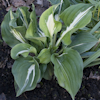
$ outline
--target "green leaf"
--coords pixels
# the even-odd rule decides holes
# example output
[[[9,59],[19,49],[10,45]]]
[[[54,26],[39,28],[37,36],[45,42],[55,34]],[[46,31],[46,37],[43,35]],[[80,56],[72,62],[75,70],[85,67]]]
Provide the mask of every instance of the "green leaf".
[[[51,54],[50,49],[44,48],[46,49],[42,49],[38,56],[38,59],[41,61],[39,62],[45,64],[49,63],[51,58]]]
[[[46,42],[46,38],[44,35],[44,37],[39,35],[39,33],[37,29],[37,21],[35,11],[34,5],[32,5],[32,9],[33,7],[32,11],[33,10],[30,15],[30,18],[31,20],[27,30],[26,33],[25,37],[29,40],[40,46],[42,45],[42,41],[44,44]]]
[[[61,0],[47,0],[53,5],[57,4],[61,2]]]
[[[27,58],[22,58],[22,57],[18,59],[14,62],[12,69],[12,72],[14,76],[15,81],[17,85],[18,90],[15,92],[17,92],[17,96],[21,95],[22,93],[26,91],[33,90],[36,86],[40,78],[40,73],[39,66],[36,60],[34,58],[34,63],[33,63],[29,61],[33,59],[29,57]]]
[[[73,27],[78,28],[82,28],[83,27],[90,22],[91,18],[92,15],[90,10],[92,7],[92,6],[88,4],[84,4],[80,3],[80,4],[73,5],[67,8],[60,16],[60,17],[63,21],[65,23],[66,27],[73,26],[72,28],[75,28]]]
[[[68,0],[61,0],[63,1],[61,11],[62,12],[67,8],[70,6],[70,1]]]
[[[82,3],[82,1],[80,0],[70,0],[70,2],[74,3],[72,4]]]
[[[19,58],[19,55],[22,55],[23,57],[27,57],[29,53],[32,53],[37,54],[37,53],[36,49],[32,46],[28,44],[24,43],[21,43],[16,45],[12,48],[11,52],[11,56],[14,60],[15,59]]]
[[[64,33],[61,34],[61,36],[57,42],[57,44],[58,46],[60,42],[64,37],[63,43],[67,45],[68,45],[72,42],[69,42],[72,40],[68,41],[66,40],[70,39],[72,33],[76,31],[78,29],[84,27],[90,22],[92,15],[91,11],[89,10],[93,7],[88,4],[84,4],[80,3],[80,4],[73,5],[69,7],[65,10],[64,11],[60,16],[61,20],[62,19],[66,26],[66,30],[62,32]]]
[[[41,64],[40,63],[39,68],[41,72],[41,79],[42,79],[47,68],[47,64]]]
[[[67,49],[66,52],[58,56],[59,55],[54,54],[52,55],[51,60],[53,62],[54,66],[54,73],[57,78],[59,85],[67,90],[70,94],[73,100],[74,100],[75,96],[79,89],[81,85],[83,73],[83,62],[81,57],[78,52],[72,49]]]
[[[41,73],[41,80],[43,78],[47,80],[51,80],[52,77],[54,73],[54,69],[52,63],[47,63],[49,64],[40,64],[40,68],[39,66]]]
[[[87,66],[88,68],[89,63],[90,64],[100,56],[100,48],[98,51],[92,54],[89,58],[85,60],[83,64],[85,69]]]
[[[97,4],[97,1],[92,0],[88,0],[89,2],[93,4]]]
[[[91,28],[90,34],[94,34],[95,35],[97,33],[93,33],[96,31],[97,31],[97,30],[100,26],[100,20],[93,28],[92,30]]]
[[[92,35],[88,33],[78,33],[72,41],[72,43],[68,46],[76,50],[80,53],[83,53],[91,49],[98,41],[98,39],[97,39]]]
[[[9,23],[10,29],[11,27],[11,32],[15,38],[21,42],[23,41],[26,42],[26,40],[24,38],[26,33],[26,29],[25,26],[21,25],[22,26],[18,26],[19,23],[16,21],[18,20],[15,15],[14,17],[14,15],[18,14],[17,13],[18,12],[14,13],[11,11],[10,12],[11,21]],[[19,17],[21,16],[17,15]]]
[[[44,73],[43,78],[47,80],[51,80],[52,77],[54,73],[54,69],[52,63],[48,63],[50,64],[47,64],[47,67]]]
[[[61,12],[63,12],[66,8],[70,6],[70,4],[69,0],[48,0],[52,5],[59,4],[60,2],[61,8]]]
[[[38,36],[37,31],[37,22],[35,10],[34,5],[32,5],[32,11],[30,15],[30,23],[27,30],[25,38],[26,36],[26,38],[31,37],[37,37]]]
[[[30,16],[29,18],[30,14],[29,9],[28,7],[20,7],[18,10],[19,14],[20,12],[20,17],[23,23],[27,30],[28,26],[30,20]]]
[[[62,26],[61,22],[55,20],[54,18],[53,11],[56,6],[52,6],[48,9],[41,15],[39,23],[40,29],[44,32],[45,36],[47,36],[51,38],[52,38],[53,34],[55,34],[61,30]]]
[[[21,43],[12,35],[11,30],[9,26],[9,23],[11,19],[10,18],[10,10],[5,16],[3,21],[1,25],[1,32],[3,40],[11,47],[15,46],[16,44]],[[12,41],[13,41],[13,42],[12,43]]]

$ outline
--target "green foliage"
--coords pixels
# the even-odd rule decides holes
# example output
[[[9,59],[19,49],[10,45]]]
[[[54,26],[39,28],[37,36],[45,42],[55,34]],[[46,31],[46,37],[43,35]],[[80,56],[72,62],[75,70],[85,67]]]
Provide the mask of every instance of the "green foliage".
[[[10,10],[5,16],[5,17],[1,25],[1,31],[3,40],[12,48],[11,52],[11,56],[15,61],[13,65],[12,72],[14,77],[15,87],[16,92],[17,96],[21,95],[23,92],[33,90],[36,86],[42,79],[43,78],[49,80],[51,79],[54,74],[58,81],[59,85],[67,90],[71,96],[73,100],[75,100],[75,96],[77,93],[81,85],[83,73],[83,69],[90,66],[98,64],[100,64],[100,59],[97,58],[100,56],[100,38],[100,28],[99,30],[100,23],[98,18],[98,20],[93,16],[92,16],[92,12],[96,9],[95,14],[93,14],[93,15],[97,14],[99,10],[99,6],[98,5],[97,9],[94,7],[98,4],[95,2],[97,1],[93,2],[90,0],[84,0],[84,3],[78,3],[81,1],[77,0],[49,0],[53,5],[45,11],[44,12],[41,16],[39,21],[39,25],[37,22],[34,5],[32,5],[32,10],[30,13],[28,7],[20,7],[15,13]]]
[[[83,73],[83,62],[81,57],[78,52],[72,49],[70,49],[70,51],[67,47],[66,49],[68,49],[68,50],[66,50],[60,55],[59,56],[55,54],[52,55],[51,60],[53,62],[54,66],[54,73],[57,78],[59,85],[67,90],[70,94],[73,99],[74,100],[74,98],[79,89],[81,85]]]

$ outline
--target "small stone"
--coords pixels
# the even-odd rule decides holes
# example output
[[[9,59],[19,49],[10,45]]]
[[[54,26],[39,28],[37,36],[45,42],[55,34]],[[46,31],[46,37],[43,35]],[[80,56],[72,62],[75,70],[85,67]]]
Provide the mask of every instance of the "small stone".
[[[6,100],[6,97],[4,93],[0,94],[0,100]]]
[[[82,98],[79,100],[88,100],[86,98]]]

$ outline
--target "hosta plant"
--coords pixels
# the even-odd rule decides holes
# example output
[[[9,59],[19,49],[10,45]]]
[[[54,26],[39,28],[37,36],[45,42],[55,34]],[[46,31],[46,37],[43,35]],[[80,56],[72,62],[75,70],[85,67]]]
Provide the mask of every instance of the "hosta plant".
[[[70,2],[67,0],[62,1],[62,0],[61,1],[47,9],[40,17],[39,22],[39,24],[38,24],[36,15],[34,5],[32,5],[32,9],[30,10],[26,7],[20,7],[15,13],[10,10],[5,16],[5,17],[1,25],[1,31],[3,40],[12,48],[11,51],[11,56],[15,61],[12,68],[12,73],[14,77],[15,87],[17,96],[21,95],[23,92],[33,90],[42,79],[43,78],[49,80],[51,79],[53,75],[55,76],[57,80],[59,85],[68,91],[72,98],[74,100],[77,93],[81,85],[83,73],[84,68],[89,66],[96,65],[100,59],[98,59],[98,58],[100,54],[100,50],[95,49],[97,46],[99,39],[95,36],[93,35],[91,31],[96,31],[94,28],[92,29],[88,27],[91,22],[92,15],[92,11],[94,7],[92,4],[86,4],[82,3],[73,5],[70,5]]]

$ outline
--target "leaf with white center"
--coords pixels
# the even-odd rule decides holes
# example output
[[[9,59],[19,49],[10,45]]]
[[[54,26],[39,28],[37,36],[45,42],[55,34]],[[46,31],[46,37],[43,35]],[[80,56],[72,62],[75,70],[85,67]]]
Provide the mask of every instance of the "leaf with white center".
[[[11,29],[11,32],[16,39],[22,43],[26,43],[27,42],[21,34],[21,33],[15,30],[16,29]]]
[[[50,14],[46,23],[48,29],[51,37],[53,36],[55,28],[54,17],[53,19],[53,14],[51,14],[51,16]]]
[[[10,11],[11,22],[10,20],[9,25],[11,29],[12,34],[13,34],[16,39],[19,37],[20,39],[20,37],[24,39],[25,42],[24,36],[25,38],[26,30],[25,26],[23,26],[22,22],[18,22],[22,20],[18,20],[20,19],[18,17],[17,19],[15,15],[14,17],[14,15],[18,14],[17,16],[18,16],[19,17],[19,13],[20,12],[16,12],[15,14],[12,13],[14,12]],[[18,26],[19,25],[21,26]],[[19,40],[19,39],[18,38],[18,40]]]
[[[31,73],[33,73],[32,78],[30,85],[30,87],[31,87],[34,80],[35,74],[35,64],[33,64],[33,66],[32,64],[28,70],[26,79],[24,84],[22,88],[21,87],[21,91],[23,91],[27,85],[29,81],[29,76],[30,78]]]
[[[17,20],[15,16],[14,18],[14,15],[12,11],[10,11],[11,22],[10,20],[9,25],[11,29],[11,32],[15,38],[19,41],[23,43],[26,43],[26,40],[24,39],[26,28],[23,26],[17,26],[16,20]]]
[[[39,66],[36,60],[35,59],[33,60],[34,62],[35,63],[31,62],[30,62],[33,58],[32,57],[28,57],[26,58],[20,57],[19,59],[15,60],[15,61],[12,68],[12,72],[14,76],[15,81],[17,86],[17,92],[16,90],[17,96],[18,96],[22,94],[22,93],[26,91],[33,90],[36,86],[40,78],[40,73]]]
[[[9,23],[11,19],[10,18],[10,10],[5,16],[3,21],[1,25],[1,34],[4,41],[11,47],[15,46],[17,44],[21,42],[19,41],[12,35],[10,27],[9,28]],[[13,41],[13,42],[12,43],[12,41]]]
[[[76,50],[80,53],[83,53],[91,49],[98,41],[98,39],[97,39],[92,35],[88,33],[79,33],[74,37],[76,38],[72,39],[72,43],[68,46]]]
[[[54,17],[53,12],[55,11],[53,11],[55,7],[55,10],[58,5],[54,5],[56,6],[52,6],[49,8],[44,12],[43,13],[40,18],[39,24],[40,28],[43,32],[45,35],[46,36],[50,37],[51,39],[53,35],[54,34],[55,34],[61,30],[62,26],[61,22],[55,20]]]
[[[74,100],[75,96],[77,93],[81,85],[83,73],[83,62],[81,57],[78,52],[72,49],[70,49],[66,48],[69,49],[65,51],[68,51],[64,53],[59,56],[55,54],[52,55],[51,60],[53,62],[54,66],[54,73],[58,81],[59,85],[67,90],[71,96],[73,100]]]
[[[20,18],[27,30],[28,27],[28,24],[30,20],[29,18],[30,14],[29,9],[28,7],[20,7],[18,10],[18,11],[20,14]]]
[[[19,55],[22,55],[23,57],[27,57],[29,53],[32,53],[37,54],[37,50],[32,46],[26,43],[21,43],[16,45],[12,48],[11,52],[11,56],[14,60],[15,59],[19,58]]]
[[[21,14],[20,13],[18,9],[16,12],[17,13],[14,13],[10,10],[6,15],[3,22],[2,21],[1,29],[2,33],[1,31],[3,39],[8,45],[12,47],[21,42],[23,43],[27,42],[26,41],[24,37],[26,33],[26,29],[25,25],[24,25],[22,20],[19,18],[23,15]],[[29,12],[27,7],[23,7],[19,8],[24,10],[22,11],[26,10],[28,11],[25,11],[27,15],[27,19],[30,20],[28,19],[29,13],[27,12]]]
[[[65,10],[64,11],[60,16],[61,20],[62,19],[66,26],[66,30],[62,32],[64,33],[61,34],[61,36],[57,42],[57,44],[58,46],[60,42],[63,38],[63,43],[67,45],[69,45],[71,43],[71,39],[69,42],[68,39],[70,39],[72,33],[76,31],[77,29],[85,27],[90,21],[92,16],[92,12],[89,10],[93,7],[87,4],[75,4],[77,5],[73,5],[69,7]]]

